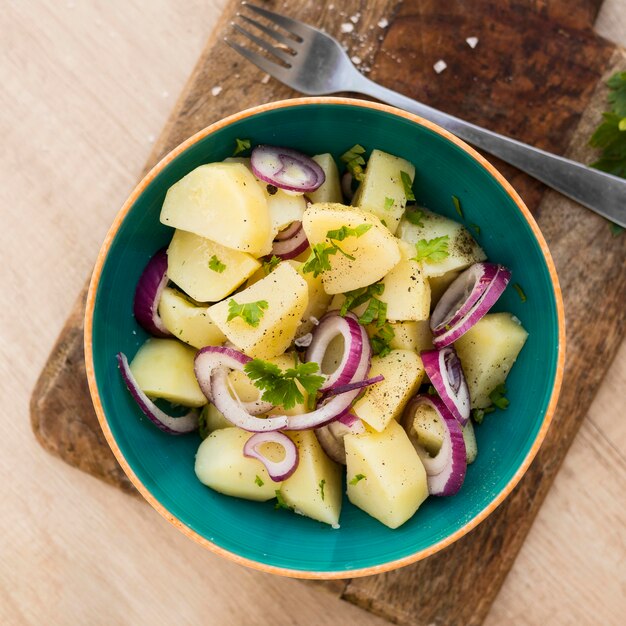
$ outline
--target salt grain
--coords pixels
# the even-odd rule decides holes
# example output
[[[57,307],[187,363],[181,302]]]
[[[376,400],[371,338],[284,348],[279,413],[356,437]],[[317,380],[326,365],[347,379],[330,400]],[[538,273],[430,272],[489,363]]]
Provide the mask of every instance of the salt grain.
[[[441,59],[440,58],[433,66],[434,71],[438,74],[439,74],[444,71],[447,67],[447,65],[445,61]]]
[[[386,18],[382,18],[377,24],[379,28],[387,28],[387,27],[389,24],[388,20]]]
[[[217,96],[221,93],[222,89],[222,87],[220,86],[216,86],[212,88],[211,91],[212,96],[216,97]]]
[[[356,55],[351,57],[351,60],[353,64],[358,65],[362,62],[362,59]]]
[[[475,48],[478,43],[479,39],[476,37],[467,37],[465,41],[472,49]]]
[[[349,18],[354,24],[358,23],[358,22],[360,18],[360,13],[356,13],[356,14],[352,16]]]
[[[342,23],[340,28],[342,33],[351,33],[354,29],[354,24],[350,23],[351,22]]]

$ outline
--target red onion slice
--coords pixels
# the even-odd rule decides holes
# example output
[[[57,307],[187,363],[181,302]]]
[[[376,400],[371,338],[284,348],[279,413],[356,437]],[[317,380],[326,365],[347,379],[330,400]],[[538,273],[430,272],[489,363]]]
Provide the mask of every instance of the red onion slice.
[[[290,238],[300,229],[301,225],[301,221],[294,221],[288,226],[282,230],[279,231],[273,241],[282,241]]]
[[[296,257],[306,250],[309,246],[309,243],[303,228],[301,222],[294,222],[294,224],[298,224],[298,227],[293,234],[289,238],[282,240],[275,240],[270,255],[274,255],[284,260],[292,259]]]
[[[448,287],[437,304],[431,316],[430,325],[434,334],[442,334],[449,327],[453,326],[465,316],[483,295],[499,271],[500,266],[490,263],[475,263],[456,278]]]
[[[442,348],[451,344],[463,335],[483,317],[489,311],[499,298],[504,291],[511,277],[511,272],[506,268],[502,266],[498,266],[498,271],[480,299],[452,326],[437,335],[433,333],[433,343],[436,348]]]
[[[306,353],[306,361],[317,363],[320,369],[327,349],[333,339],[341,334],[344,339],[344,350],[341,361],[335,371],[328,375],[327,379],[319,390],[323,392],[337,385],[344,385],[352,382],[363,359],[364,351],[369,352],[366,347],[370,345],[365,332],[366,341],[363,340],[364,332],[356,317],[352,313],[348,313],[345,317],[341,317],[337,312],[333,311],[325,315],[313,332],[313,339]],[[365,378],[366,373],[359,377]]]
[[[293,441],[285,434],[278,432],[269,432],[267,433],[257,433],[251,436],[244,445],[243,452],[246,457],[254,458],[262,462],[266,468],[270,477],[277,482],[285,480],[294,473],[298,465],[299,456],[297,447]],[[281,461],[275,462],[264,456],[259,450],[260,446],[264,443],[275,443],[281,446],[284,450],[285,456]]]
[[[350,410],[353,402],[361,391],[358,389],[323,400],[319,407],[313,411],[298,415],[288,417],[288,426],[281,430],[307,430],[320,427],[333,421],[339,418]]]
[[[348,170],[343,175],[341,179],[341,187],[344,198],[349,202],[351,201],[354,195],[354,192],[352,188],[353,176]]]
[[[436,396],[418,395],[411,400],[404,413],[404,422],[412,442],[424,465],[427,475],[429,493],[438,496],[448,496],[456,494],[463,484],[467,468],[466,449],[462,429],[459,423],[449,411],[441,399]],[[444,427],[444,436],[441,448],[436,456],[432,457],[415,441],[415,437],[411,436],[411,428],[415,409],[422,404],[427,404],[435,410]]]
[[[252,170],[256,177],[268,183],[285,190],[307,193],[315,190],[325,182],[325,175],[323,169],[311,158],[293,149],[274,146],[261,145],[254,148],[251,153],[251,164]]]
[[[318,428],[315,432],[319,442],[326,453],[333,461],[346,465],[346,458],[344,439],[345,435],[350,433],[359,434],[366,432],[363,423],[358,417],[353,414],[348,412],[338,419],[325,426]]]
[[[192,409],[186,414],[180,417],[174,417],[167,414],[156,406],[156,405],[140,388],[130,369],[126,355],[120,352],[116,357],[121,374],[124,381],[133,398],[143,413],[161,430],[166,433],[174,435],[180,435],[195,431],[198,427],[198,420],[199,414],[196,409]]]
[[[355,390],[360,390],[366,387],[383,381],[385,377],[381,374],[372,378],[364,379],[349,383],[345,385],[340,385],[332,387],[326,394],[327,397],[337,395]]]
[[[421,356],[425,371],[440,397],[448,409],[462,426],[466,424],[470,414],[470,395],[459,357],[452,346],[448,346],[439,350],[422,351]]]
[[[158,313],[158,307],[162,292],[168,282],[167,273],[168,261],[165,247],[156,253],[149,261],[142,273],[137,284],[134,300],[134,315],[140,325],[151,334],[158,337],[167,337],[172,335],[165,327]]]

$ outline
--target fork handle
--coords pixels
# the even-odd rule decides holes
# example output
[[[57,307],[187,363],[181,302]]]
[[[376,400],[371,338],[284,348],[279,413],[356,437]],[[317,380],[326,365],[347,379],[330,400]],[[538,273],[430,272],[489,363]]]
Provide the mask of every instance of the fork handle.
[[[360,78],[353,87],[354,90],[374,97],[389,104],[416,114],[435,123],[475,146],[503,160],[541,181],[550,187],[621,226],[626,228],[626,180],[545,151],[462,120],[421,103],[382,86],[359,74]]]

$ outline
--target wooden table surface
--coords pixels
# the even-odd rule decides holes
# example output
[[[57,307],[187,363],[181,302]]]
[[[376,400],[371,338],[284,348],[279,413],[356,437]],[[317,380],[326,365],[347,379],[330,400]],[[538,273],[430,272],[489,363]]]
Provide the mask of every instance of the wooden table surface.
[[[3,142],[0,158],[1,239],[0,374],[2,413],[0,424],[0,501],[0,624],[191,624],[266,625],[384,624],[380,620],[309,585],[242,568],[205,551],[172,528],[148,506],[68,466],[44,452],[31,434],[28,417],[29,394],[72,304],[93,263],[106,230],[139,175],[145,159],[220,12],[222,0],[131,0],[123,3],[8,0],[0,13],[0,131]],[[487,624],[622,624],[626,607],[626,409],[626,349],[623,345],[592,407],[521,552],[489,616]],[[602,35],[626,45],[626,0],[606,0],[596,27]]]

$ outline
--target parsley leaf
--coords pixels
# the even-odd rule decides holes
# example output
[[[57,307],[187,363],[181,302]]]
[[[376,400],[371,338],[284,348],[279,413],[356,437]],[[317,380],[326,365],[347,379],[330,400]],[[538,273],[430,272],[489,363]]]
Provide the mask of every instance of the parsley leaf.
[[[442,261],[449,256],[448,247],[449,236],[447,235],[440,237],[436,237],[430,240],[422,239],[415,244],[417,253],[416,256],[411,260],[422,261],[426,261],[430,263],[437,263]]]
[[[527,298],[526,294],[525,293],[519,283],[515,283],[511,286],[515,289],[519,296],[522,302],[526,302]]]
[[[385,197],[384,208],[385,210],[389,210],[393,207],[394,203],[394,199],[390,197]]]
[[[362,224],[354,228],[350,228],[344,225],[340,229],[334,230],[329,230],[326,235],[328,239],[332,240],[341,241],[345,240],[348,236],[354,236],[358,238],[367,232],[372,228],[372,224]]]
[[[460,216],[463,220],[464,216],[460,201],[458,197],[454,195],[452,195],[452,199],[455,209],[459,216]]]
[[[509,406],[510,402],[505,396],[507,390],[505,384],[499,384],[489,395],[490,400],[492,401],[494,405],[500,409],[505,410]]]
[[[354,146],[341,155],[340,160],[345,163],[348,170],[352,175],[354,179],[360,182],[364,177],[364,172],[363,167],[365,164],[365,160],[362,155],[365,153],[365,148],[356,143]]]
[[[471,415],[476,424],[481,424],[486,414],[494,412],[495,409],[492,407],[487,407],[483,409],[476,408],[472,410]]]
[[[385,323],[376,334],[371,337],[371,345],[374,354],[383,357],[390,353],[392,348],[390,344],[395,336],[394,330],[390,323]]]
[[[325,479],[321,479],[319,483],[319,488],[322,501],[326,500],[325,499],[324,488],[326,481]]]
[[[227,319],[228,322],[237,317],[241,317],[249,326],[257,328],[268,306],[268,302],[264,300],[243,304],[239,304],[232,298],[228,303],[229,313]]]
[[[275,364],[259,359],[253,359],[244,365],[244,370],[257,388],[263,391],[262,400],[267,401],[275,405],[281,405],[284,409],[289,409],[304,401],[304,397],[297,383],[301,385],[309,394],[314,396],[325,381],[325,377],[316,373],[319,369],[318,364],[314,362],[298,363],[294,367],[283,371]]]
[[[386,321],[387,305],[375,297],[380,295],[384,292],[385,286],[382,282],[378,282],[363,288],[344,293],[345,299],[340,310],[340,315],[345,316],[348,311],[355,309],[368,301],[368,306],[364,312],[359,318],[359,322],[364,325],[375,321],[378,328],[382,327]]]
[[[401,179],[404,189],[405,196],[407,201],[415,201],[416,199],[413,192],[412,187],[412,183],[409,174],[404,171],[400,172]]]
[[[223,263],[220,260],[216,255],[212,255],[209,261],[209,268],[213,271],[220,273],[224,272],[227,266]]]
[[[257,475],[255,477],[255,484],[260,487],[261,487],[264,485],[264,481]]]
[[[351,485],[355,485],[359,482],[364,479],[366,479],[366,476],[362,474],[358,473],[360,474],[356,474],[354,478],[349,481],[350,486]]]
[[[251,139],[242,139],[236,138],[235,140],[236,146],[232,156],[234,156],[251,148]]]
[[[607,82],[608,87],[612,90],[608,97],[608,100],[611,105],[614,112],[622,117],[626,117],[626,71],[614,74]]]
[[[405,212],[405,217],[410,223],[420,227],[424,226],[423,220],[425,217],[425,213],[422,209],[415,207],[408,207]]]
[[[312,272],[314,277],[316,277],[324,271],[331,269],[330,261],[328,257],[337,253],[338,249],[332,246],[328,246],[323,243],[319,243],[312,246],[310,255],[302,268],[303,273],[307,273]]]
[[[275,493],[277,501],[275,505],[275,509],[282,509],[293,510],[293,508],[287,504],[280,490],[281,489],[279,489],[275,491]]]
[[[275,255],[271,255],[273,256],[268,260],[263,262],[262,266],[265,274],[268,275],[271,273],[282,260],[281,258]]]

